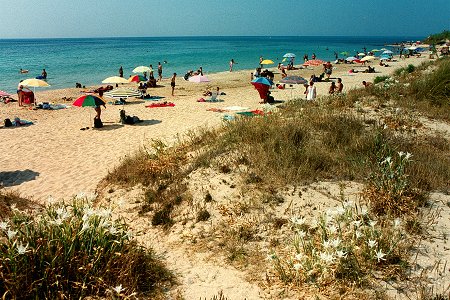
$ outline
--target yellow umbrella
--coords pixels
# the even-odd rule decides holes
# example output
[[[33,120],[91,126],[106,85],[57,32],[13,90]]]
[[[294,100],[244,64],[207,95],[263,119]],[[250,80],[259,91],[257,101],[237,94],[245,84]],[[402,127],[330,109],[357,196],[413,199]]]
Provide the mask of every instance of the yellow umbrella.
[[[111,84],[128,83],[130,82],[126,79],[122,77],[116,76],[111,76],[113,77],[109,77],[103,80],[102,83]]]
[[[376,57],[374,56],[366,56],[359,61],[367,61],[376,59]]]
[[[266,59],[262,61],[261,64],[262,65],[274,64],[274,62],[273,61],[269,59]]]

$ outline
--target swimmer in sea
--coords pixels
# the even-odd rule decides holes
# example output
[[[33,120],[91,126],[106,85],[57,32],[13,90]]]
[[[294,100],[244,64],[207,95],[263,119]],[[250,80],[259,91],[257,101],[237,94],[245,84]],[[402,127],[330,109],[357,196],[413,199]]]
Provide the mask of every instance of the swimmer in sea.
[[[19,73],[24,74],[29,72],[29,70],[23,70],[22,67],[19,71]]]

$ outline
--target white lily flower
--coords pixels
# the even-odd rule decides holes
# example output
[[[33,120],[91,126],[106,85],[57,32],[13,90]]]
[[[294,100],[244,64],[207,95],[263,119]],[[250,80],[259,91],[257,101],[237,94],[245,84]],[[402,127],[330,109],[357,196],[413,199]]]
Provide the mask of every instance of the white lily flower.
[[[356,229],[355,234],[357,239],[361,238],[363,235],[363,233],[361,231],[357,230]]]
[[[339,238],[335,238],[337,239],[333,239],[331,242],[332,246],[335,248],[336,248],[340,245],[341,241]]]
[[[361,213],[359,214],[363,215],[366,215],[368,213],[368,209],[364,207],[361,209]]]
[[[334,225],[332,225],[328,227],[329,232],[332,234],[336,233],[338,228]]]
[[[83,222],[83,227],[82,225],[81,231],[84,231],[90,228],[90,226],[89,222],[85,222],[87,221]]]
[[[336,256],[339,258],[345,258],[347,255],[347,253],[343,251],[339,250],[336,251]]]
[[[387,164],[385,163],[390,164],[391,164],[391,159],[393,158],[389,157],[386,157],[385,160],[382,161],[381,164]]]
[[[385,257],[386,254],[384,252],[383,254],[381,250],[380,250],[376,252],[377,261],[380,262],[380,260],[386,260],[382,257]]]
[[[302,230],[299,230],[298,233],[299,237],[303,239],[306,235],[306,232]]]
[[[346,210],[345,211],[344,207],[339,207],[337,208],[336,209],[336,215],[340,216],[341,215],[345,214]]]
[[[407,152],[405,156],[405,160],[408,161],[410,158],[411,156],[412,158],[412,154],[408,152]]]
[[[369,224],[373,229],[374,227],[377,223],[377,221],[371,220],[370,222],[369,220]]]
[[[331,245],[330,241],[323,241],[323,247],[326,249],[328,249]]]
[[[377,241],[373,240],[369,240],[367,243],[370,248],[372,248],[376,246],[377,245]]]
[[[293,265],[293,267],[297,272],[301,267],[302,265],[299,263],[297,263]]]
[[[334,256],[331,254],[325,252],[321,252],[320,255],[321,260],[322,260],[328,264],[332,263],[334,260]]]
[[[295,255],[295,259],[299,261],[302,260],[302,259],[304,255],[301,253],[299,253]]]
[[[354,204],[353,201],[348,200],[343,202],[343,207],[346,209],[352,208]]]
[[[123,289],[121,283],[120,285],[113,288],[114,291],[118,294],[120,294],[124,289],[124,287]]]
[[[5,231],[7,230],[9,226],[8,222],[2,222],[4,221],[0,222],[0,229]]]
[[[399,157],[402,158],[404,154],[405,155],[406,154],[402,151],[401,151],[399,152],[398,153]]]
[[[362,222],[360,221],[362,220],[355,220],[357,221],[353,221],[352,223],[355,227],[359,228]]]
[[[21,254],[25,254],[28,247],[28,243],[25,247],[20,241],[17,245],[17,250],[18,254],[23,255]]]
[[[10,229],[8,229],[7,234],[9,240],[13,239],[16,235],[17,233],[18,232]]]
[[[396,218],[394,221],[394,227],[397,228],[401,225],[401,219],[400,218]]]
[[[305,219],[302,217],[295,217],[295,216],[291,218],[291,222],[297,225],[299,225],[299,226],[304,224],[305,223]]]
[[[118,232],[116,228],[115,229],[114,225],[111,225],[109,229],[110,234],[114,235],[115,234]]]
[[[84,192],[80,192],[76,195],[76,199],[79,200],[84,198],[85,197],[85,193]]]

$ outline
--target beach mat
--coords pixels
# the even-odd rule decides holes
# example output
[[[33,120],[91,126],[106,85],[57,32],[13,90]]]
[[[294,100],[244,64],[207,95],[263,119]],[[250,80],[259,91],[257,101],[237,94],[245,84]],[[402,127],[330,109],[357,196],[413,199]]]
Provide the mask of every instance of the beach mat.
[[[163,103],[153,103],[149,105],[144,106],[148,108],[165,107],[174,107],[175,105],[174,103],[170,102],[165,102]]]

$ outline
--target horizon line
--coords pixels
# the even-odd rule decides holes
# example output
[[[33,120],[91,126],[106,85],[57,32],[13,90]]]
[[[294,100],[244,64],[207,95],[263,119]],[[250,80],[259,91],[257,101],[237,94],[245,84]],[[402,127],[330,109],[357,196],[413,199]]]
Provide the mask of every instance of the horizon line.
[[[182,35],[178,36],[172,35],[174,36],[94,36],[88,37],[84,36],[76,37],[12,37],[0,38],[0,40],[27,40],[33,39],[37,40],[52,39],[103,39],[126,38],[203,38],[226,37],[230,38],[251,37],[265,37],[269,38],[276,37],[274,38],[283,37],[349,37],[354,38],[361,37],[384,38],[388,38],[413,37],[417,38],[418,37],[426,38],[428,36],[416,35]]]

